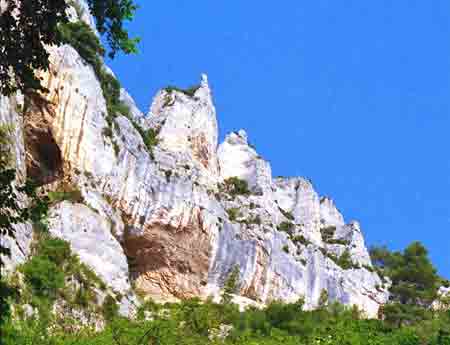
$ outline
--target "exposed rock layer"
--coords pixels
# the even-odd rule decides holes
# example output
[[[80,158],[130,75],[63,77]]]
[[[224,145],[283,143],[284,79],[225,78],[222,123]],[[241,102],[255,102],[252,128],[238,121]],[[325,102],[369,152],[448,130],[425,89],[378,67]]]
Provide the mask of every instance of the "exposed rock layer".
[[[35,99],[25,111],[25,126],[14,109],[15,99],[0,98],[0,121],[18,124],[15,146],[17,167],[23,177],[28,163],[28,175],[35,176],[50,190],[69,185],[81,191],[84,205],[65,202],[54,206],[51,211],[51,232],[69,241],[74,251],[117,292],[132,294],[131,279],[137,288],[157,300],[172,300],[197,296],[218,296],[221,287],[235,266],[239,266],[239,294],[248,300],[263,303],[276,299],[292,301],[304,296],[307,308],[315,307],[323,290],[327,290],[330,299],[361,307],[370,316],[376,316],[379,305],[385,303],[388,295],[378,275],[373,272],[358,222],[346,223],[330,198],[320,198],[310,182],[303,178],[272,178],[270,165],[250,146],[245,132],[232,133],[217,147],[218,134],[216,114],[206,76],[193,94],[175,90],[162,90],[155,96],[149,115],[143,116],[130,97],[123,89],[121,99],[132,108],[129,117],[119,116],[115,118],[111,137],[105,135],[107,109],[101,87],[91,66],[87,65],[73,48],[68,45],[50,49],[51,69],[42,76],[49,93],[37,103]],[[245,195],[229,195],[223,185],[231,177],[237,177],[248,182],[250,193]],[[18,228],[18,239],[16,263],[24,259],[28,252],[30,225]],[[150,153],[130,118],[145,129],[153,129],[158,135],[158,144]],[[335,261],[346,252],[351,256],[351,267],[340,267]],[[24,131],[28,150],[26,155],[23,144]]]

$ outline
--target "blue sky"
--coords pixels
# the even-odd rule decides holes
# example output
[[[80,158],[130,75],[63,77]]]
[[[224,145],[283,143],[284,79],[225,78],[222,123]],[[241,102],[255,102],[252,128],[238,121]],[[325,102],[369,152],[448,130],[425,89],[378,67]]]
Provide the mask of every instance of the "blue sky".
[[[450,278],[450,134],[450,4],[447,0],[417,1],[410,0],[344,1],[329,0],[299,1],[185,0],[151,2],[139,0],[140,8],[130,28],[132,33],[141,37],[140,54],[136,56],[119,56],[109,64],[145,113],[157,90],[170,84],[183,87],[198,83],[201,72],[209,74],[218,115],[221,138],[229,131],[244,128],[261,155],[270,161],[274,175],[311,177],[319,194],[331,196],[348,221],[354,219],[360,220],[368,244],[385,244],[394,249],[401,249],[413,240],[420,240],[429,248],[432,259],[443,275]]]

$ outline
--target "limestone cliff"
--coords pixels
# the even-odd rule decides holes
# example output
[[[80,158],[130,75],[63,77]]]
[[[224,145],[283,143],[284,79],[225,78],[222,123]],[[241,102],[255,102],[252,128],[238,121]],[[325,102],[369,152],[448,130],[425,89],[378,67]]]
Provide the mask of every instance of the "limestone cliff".
[[[44,190],[78,189],[82,196],[78,202],[65,201],[52,206],[50,214],[50,232],[70,242],[74,251],[115,291],[128,297],[122,304],[125,314],[134,300],[134,291],[138,290],[157,300],[174,300],[198,296],[219,296],[221,287],[234,267],[239,266],[239,301],[247,303],[264,303],[276,299],[292,301],[304,296],[307,308],[316,308],[321,292],[326,289],[330,299],[361,307],[371,317],[376,316],[378,307],[387,301],[388,295],[379,276],[373,270],[358,222],[346,222],[330,198],[321,198],[307,178],[272,178],[270,165],[249,144],[245,131],[230,133],[219,146],[216,113],[207,77],[203,76],[199,86],[188,91],[170,88],[158,92],[147,115],[141,113],[124,89],[120,98],[130,108],[127,116],[116,116],[111,127],[106,103],[99,80],[93,68],[83,60],[73,47],[65,45],[58,48],[49,48],[52,68],[41,76],[49,94],[23,97],[0,98],[0,123],[14,123],[16,130],[14,148],[17,168],[23,179],[27,175],[39,181]],[[11,243],[14,255],[9,268],[26,259],[30,242],[31,225],[24,225],[17,228],[17,243]],[[153,132],[155,145],[150,148],[141,136],[149,131]],[[72,13],[72,20],[85,20],[91,25],[90,17]],[[242,191],[234,185],[245,180],[249,189]]]

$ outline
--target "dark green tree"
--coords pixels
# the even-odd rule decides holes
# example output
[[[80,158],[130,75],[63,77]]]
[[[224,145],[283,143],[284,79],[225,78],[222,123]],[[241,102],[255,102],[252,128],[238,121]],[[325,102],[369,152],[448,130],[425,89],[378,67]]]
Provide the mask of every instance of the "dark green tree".
[[[66,0],[6,0],[4,5],[0,10],[0,56],[0,94],[9,95],[19,90],[25,92],[31,90],[46,91],[35,74],[36,70],[47,70],[49,66],[49,55],[45,48],[46,45],[58,45],[62,43],[58,30],[59,25],[67,23],[68,19],[66,12],[68,5]],[[99,33],[105,36],[110,48],[108,55],[112,58],[120,51],[131,53],[136,52],[137,39],[130,38],[124,27],[125,22],[132,19],[136,6],[132,0],[87,0],[89,7],[96,21],[96,26]]]
[[[434,300],[437,298],[437,292],[438,286],[441,280],[429,258],[427,249],[419,242],[413,242],[402,252],[391,252],[385,247],[381,247],[371,248],[370,252],[373,263],[377,267],[381,274],[389,277],[392,282],[390,289],[390,295],[391,303],[385,306],[383,313],[387,322],[396,326],[413,323],[427,318],[429,308]]]
[[[237,292],[239,281],[239,272],[240,270],[238,265],[235,265],[229,274],[224,284],[222,298],[222,303],[226,305],[231,303],[233,297],[231,296]]]

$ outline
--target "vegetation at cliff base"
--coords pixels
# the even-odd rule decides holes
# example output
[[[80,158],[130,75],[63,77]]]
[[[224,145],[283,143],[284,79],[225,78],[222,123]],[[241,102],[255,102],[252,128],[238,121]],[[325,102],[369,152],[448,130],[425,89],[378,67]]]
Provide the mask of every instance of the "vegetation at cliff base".
[[[386,321],[399,327],[405,325],[432,318],[430,310],[433,302],[438,298],[437,290],[442,283],[442,279],[438,275],[434,267],[428,257],[428,251],[420,242],[414,242],[402,252],[391,252],[385,247],[375,247],[370,250],[371,254],[372,260],[380,275],[389,277],[392,284],[390,288],[390,303],[383,307],[383,313]]]
[[[303,298],[294,303],[271,302],[264,308],[250,307],[241,312],[233,300],[233,295],[238,291],[240,270],[238,266],[233,267],[225,279],[221,303],[215,303],[211,300],[201,301],[195,298],[176,303],[158,304],[150,300],[144,301],[138,308],[134,318],[129,319],[119,316],[118,298],[107,292],[100,279],[72,254],[68,243],[42,233],[33,247],[33,258],[19,268],[25,285],[11,289],[16,284],[20,285],[20,279],[2,280],[3,286],[17,292],[8,297],[12,313],[7,313],[2,328],[2,344],[76,345],[87,344],[105,345],[116,344],[133,345],[148,344],[171,345],[186,344],[273,345],[277,344],[296,345],[450,345],[450,311],[443,309],[431,309],[429,303],[437,297],[436,288],[442,280],[437,276],[424,247],[419,243],[413,243],[402,252],[391,252],[384,248],[372,248],[373,261],[380,273],[388,274],[392,282],[392,300],[381,311],[378,319],[366,319],[364,312],[353,306],[345,307],[333,301],[326,290],[322,290],[316,310],[305,310]],[[52,314],[52,302],[65,301],[71,308],[89,311],[91,321],[101,321],[104,325],[96,330],[94,326],[83,325],[75,318]],[[104,289],[106,296],[101,304],[97,299],[95,289]],[[33,309],[33,317],[27,316],[23,303],[28,303]],[[76,277],[77,283],[72,285],[70,277]]]
[[[181,344],[192,345],[196,344],[275,345],[283,344],[292,345],[326,344],[333,345],[419,345],[423,344],[438,345],[450,345],[450,316],[448,312],[436,313],[435,317],[427,323],[399,328],[393,327],[383,321],[364,319],[358,308],[346,308],[338,304],[324,301],[316,311],[304,311],[302,300],[289,304],[274,302],[263,309],[251,308],[239,313],[238,307],[231,303],[218,304],[211,301],[201,302],[197,299],[191,299],[178,304],[158,304],[148,301],[139,308],[136,319],[129,320],[113,314],[102,331],[96,332],[91,328],[64,330],[57,327],[50,331],[42,327],[37,319],[31,319],[7,323],[5,338],[5,344],[40,344],[44,345],[93,344],[101,345],[120,344],[134,345],[144,344],[176,345]],[[329,298],[325,293],[324,298]]]

